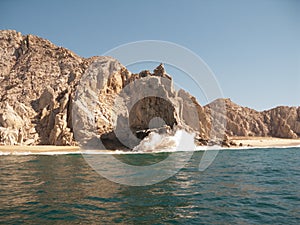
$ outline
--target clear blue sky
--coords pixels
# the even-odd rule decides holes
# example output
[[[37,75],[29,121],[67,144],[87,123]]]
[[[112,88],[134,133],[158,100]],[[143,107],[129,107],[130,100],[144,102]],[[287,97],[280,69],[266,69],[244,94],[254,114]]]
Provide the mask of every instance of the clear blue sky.
[[[186,47],[197,54],[206,62],[216,75],[225,96],[239,104],[261,110],[270,108],[279,105],[300,105],[300,1],[294,0],[197,0],[193,1],[157,0],[146,1],[139,0],[73,1],[53,0],[49,1],[31,0],[0,0],[0,29],[15,29],[25,34],[29,33],[43,37],[58,45],[72,50],[80,56],[87,57],[101,54],[121,44],[142,40],[159,40],[170,41]],[[192,87],[188,88],[191,93],[198,96],[197,90]]]

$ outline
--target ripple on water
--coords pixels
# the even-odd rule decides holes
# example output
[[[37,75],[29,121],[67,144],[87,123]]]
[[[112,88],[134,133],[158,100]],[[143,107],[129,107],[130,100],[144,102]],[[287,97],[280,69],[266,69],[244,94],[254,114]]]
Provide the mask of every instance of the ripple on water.
[[[154,185],[142,187],[129,187],[111,182],[97,174],[86,162],[82,157],[77,155],[43,156],[0,156],[0,182],[0,213],[0,224],[18,224],[22,223],[33,224],[53,223],[64,224],[112,224],[116,223],[125,224],[219,224],[223,223],[232,224],[299,224],[300,218],[300,190],[300,149],[292,149],[281,149],[230,151],[221,151],[210,167],[202,172],[198,172],[198,165],[203,153],[197,151],[186,167],[178,172],[175,176]],[[135,165],[143,165],[162,157],[141,154],[132,156],[121,157]]]

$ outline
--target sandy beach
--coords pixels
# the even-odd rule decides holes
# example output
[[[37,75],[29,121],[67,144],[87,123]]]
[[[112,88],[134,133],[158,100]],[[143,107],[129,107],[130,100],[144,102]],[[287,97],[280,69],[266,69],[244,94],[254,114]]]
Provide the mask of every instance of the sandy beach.
[[[2,155],[17,154],[41,154],[45,153],[52,154],[78,154],[82,153],[81,149],[76,146],[57,146],[41,145],[36,146],[0,146],[0,152]],[[279,147],[300,146],[300,139],[288,139],[269,137],[230,137],[229,140],[235,142],[237,146],[233,148],[240,147],[240,142],[242,145],[241,147]],[[107,152],[110,150],[96,150],[100,153],[103,152]]]
[[[256,147],[274,147],[293,146],[300,146],[300,139],[286,139],[282,138],[266,137],[230,137],[229,140],[235,142],[239,147],[240,143],[241,143],[243,147],[247,146]]]
[[[31,153],[35,154],[42,153],[54,153],[52,154],[59,153],[63,153],[61,152],[68,153],[80,153],[80,148],[76,146],[55,146],[43,145],[39,145],[37,146],[0,146],[0,152],[3,154],[22,154]]]

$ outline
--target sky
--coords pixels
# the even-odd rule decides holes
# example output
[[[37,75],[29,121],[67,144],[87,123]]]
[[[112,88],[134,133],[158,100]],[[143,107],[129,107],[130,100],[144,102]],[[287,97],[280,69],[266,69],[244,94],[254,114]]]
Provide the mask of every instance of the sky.
[[[294,0],[190,0],[183,1],[171,0],[153,0],[149,1],[135,0],[88,0],[84,1],[58,0],[45,1],[35,0],[0,0],[0,29],[13,29],[19,31],[23,34],[33,34],[47,39],[59,46],[65,47],[84,57],[90,57],[96,55],[102,55],[111,49],[127,43],[145,40],[158,40],[172,42],[189,49],[200,57],[212,70],[225,98],[229,98],[238,104],[260,110],[269,109],[278,105],[300,106],[300,1]],[[189,81],[180,78],[181,74],[172,69],[175,83],[184,88],[197,97],[202,105],[207,103],[197,87]],[[154,69],[153,64],[145,64],[146,69]]]

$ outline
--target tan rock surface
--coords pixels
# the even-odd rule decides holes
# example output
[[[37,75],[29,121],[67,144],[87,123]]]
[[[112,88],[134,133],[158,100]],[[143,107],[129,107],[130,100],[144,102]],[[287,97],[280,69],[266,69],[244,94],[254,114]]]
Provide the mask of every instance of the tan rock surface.
[[[172,80],[170,76],[166,74],[162,65],[158,66],[152,74],[150,71],[143,71],[138,74],[132,74],[115,59],[108,57],[101,57],[94,61],[92,66],[82,77],[77,89],[73,105],[73,127],[80,127],[89,132],[83,132],[79,129],[74,129],[76,139],[90,148],[98,146],[100,138],[106,149],[121,148],[125,146],[132,149],[141,141],[142,133],[147,133],[149,129],[156,129],[162,131],[165,126],[171,129],[177,127],[192,131],[198,131],[199,127],[196,106],[192,100],[192,96],[183,91],[175,92]],[[110,145],[114,142],[114,146]]]
[[[216,116],[219,120],[226,119],[226,132],[228,136],[248,136],[267,137],[290,138],[298,138],[300,135],[299,129],[300,121],[300,107],[292,107],[282,106],[278,107],[268,110],[260,112],[249,108],[240,106],[234,103],[229,99],[219,99],[205,106],[206,111],[209,112],[212,105],[216,104],[220,104],[220,102],[224,102],[226,106],[226,112],[216,112],[217,116]]]
[[[58,126],[55,122],[56,115],[60,112],[61,104],[60,100],[65,96],[69,89],[73,89],[84,69],[88,67],[89,61],[81,58],[69,50],[59,47],[44,39],[31,35],[22,36],[19,32],[5,30],[0,32],[0,60],[0,105],[2,112],[9,105],[15,113],[11,113],[11,117],[17,115],[23,119],[23,138],[24,144],[65,144],[70,141],[70,128],[64,130],[63,135],[60,135],[54,142],[49,139],[50,134],[53,129]],[[8,124],[6,129],[13,129],[16,125]],[[63,119],[67,119],[67,111],[65,111]],[[69,140],[64,140],[66,135]],[[7,119],[6,124],[11,120]],[[67,105],[62,106],[67,108]],[[72,142],[67,144],[73,144]]]

